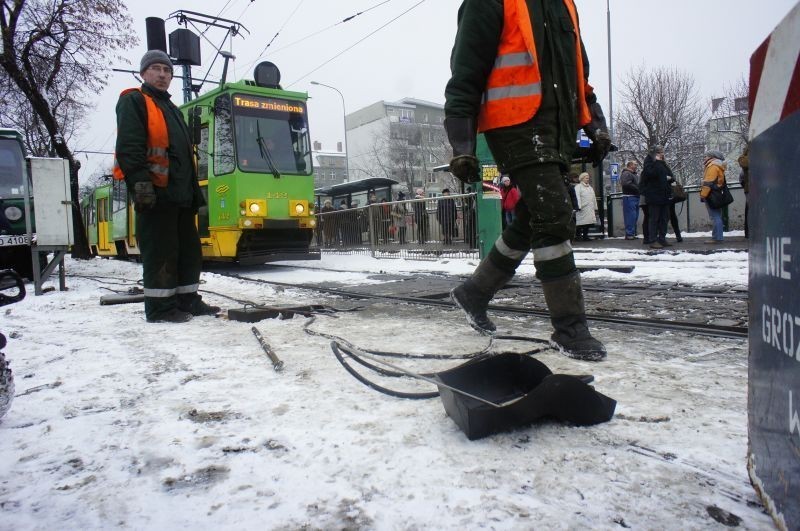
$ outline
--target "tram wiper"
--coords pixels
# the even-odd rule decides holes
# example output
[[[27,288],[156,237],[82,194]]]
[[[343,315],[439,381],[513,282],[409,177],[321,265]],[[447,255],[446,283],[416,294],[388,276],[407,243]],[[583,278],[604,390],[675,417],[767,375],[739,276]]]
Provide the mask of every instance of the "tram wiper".
[[[260,122],[256,119],[257,131],[257,142],[259,147],[259,151],[261,156],[267,163],[273,176],[279,179],[281,175],[274,163],[271,153],[265,142],[265,141],[261,134],[260,129]]]

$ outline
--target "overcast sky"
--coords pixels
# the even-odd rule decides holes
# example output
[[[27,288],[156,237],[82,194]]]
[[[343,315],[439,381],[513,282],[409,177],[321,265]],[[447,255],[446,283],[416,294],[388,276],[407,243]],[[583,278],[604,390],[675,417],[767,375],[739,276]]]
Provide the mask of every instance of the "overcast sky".
[[[260,60],[270,60],[280,66],[284,88],[308,92],[311,136],[329,150],[343,139],[342,100],[334,90],[309,84],[313,80],[334,86],[343,93],[348,113],[380,100],[393,101],[407,96],[442,103],[444,87],[449,77],[449,57],[456,29],[456,12],[462,0],[192,0],[128,0],[134,30],[140,37],[139,45],[125,54],[130,64],[117,62],[108,66],[138,68],[139,59],[146,49],[145,18],[149,16],[166,17],[181,8],[241,21],[251,34],[234,38],[231,50],[236,57],[232,78],[252,78],[253,63],[266,50]],[[612,81],[615,89],[625,74],[638,65],[678,67],[694,76],[701,95],[707,98],[722,94],[727,86],[748,73],[750,55],[795,4],[795,0],[611,0]],[[582,34],[591,62],[591,81],[608,113],[607,8],[604,0],[576,0],[581,19]],[[84,134],[73,142],[73,149],[113,151],[115,131],[114,107],[120,90],[137,84],[129,74],[112,73]],[[84,178],[110,163],[111,157],[81,157]],[[194,77],[203,77],[213,58],[213,49],[203,40],[203,66],[194,68]],[[224,32],[212,27],[204,36],[215,43],[221,42]],[[182,102],[179,79],[172,85],[173,101]],[[209,77],[217,79],[221,72],[221,61],[216,62]],[[351,20],[320,32],[358,12],[365,12]],[[167,34],[178,27],[174,19],[167,21]],[[270,46],[266,45],[279,32]]]

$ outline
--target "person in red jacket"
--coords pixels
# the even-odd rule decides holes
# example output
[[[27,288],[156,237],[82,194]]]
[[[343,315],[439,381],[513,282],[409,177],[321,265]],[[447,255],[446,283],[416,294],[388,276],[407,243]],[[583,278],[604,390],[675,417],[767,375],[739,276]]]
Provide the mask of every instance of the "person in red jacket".
[[[501,180],[501,185],[500,189],[501,197],[502,219],[502,228],[504,229],[514,221],[516,217],[514,211],[520,198],[520,194],[518,188],[511,183],[511,179],[507,176],[503,176]]]

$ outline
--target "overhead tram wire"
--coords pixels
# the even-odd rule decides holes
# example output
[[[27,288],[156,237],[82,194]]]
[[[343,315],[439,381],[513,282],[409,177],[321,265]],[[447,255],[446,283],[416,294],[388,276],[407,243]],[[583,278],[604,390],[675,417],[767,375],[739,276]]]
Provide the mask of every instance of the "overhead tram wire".
[[[247,68],[249,68],[265,54],[267,50],[275,40],[304,2],[306,0],[300,0],[300,1],[281,26],[259,55],[257,56],[255,60],[250,63]]]
[[[355,13],[331,25],[316,31],[299,39],[277,49],[272,52],[274,54],[322,33],[337,26],[350,21],[357,17],[381,6],[392,1],[393,0],[385,0],[363,11]]]
[[[306,78],[329,63],[336,59],[365,40],[405,15],[426,1],[427,0],[421,0],[395,17],[376,29],[332,57],[307,73],[286,85],[287,88]]]

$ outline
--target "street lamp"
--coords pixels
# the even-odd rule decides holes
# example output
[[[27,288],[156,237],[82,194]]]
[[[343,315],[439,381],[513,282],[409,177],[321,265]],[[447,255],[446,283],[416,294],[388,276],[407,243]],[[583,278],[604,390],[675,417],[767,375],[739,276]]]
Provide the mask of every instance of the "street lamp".
[[[347,140],[346,115],[345,99],[342,93],[336,88],[332,86],[322,83],[314,81],[310,81],[311,85],[316,85],[326,87],[335,91],[339,94],[342,102],[343,112],[344,138],[345,159],[346,175],[346,181],[350,181],[349,162],[349,154]]]

